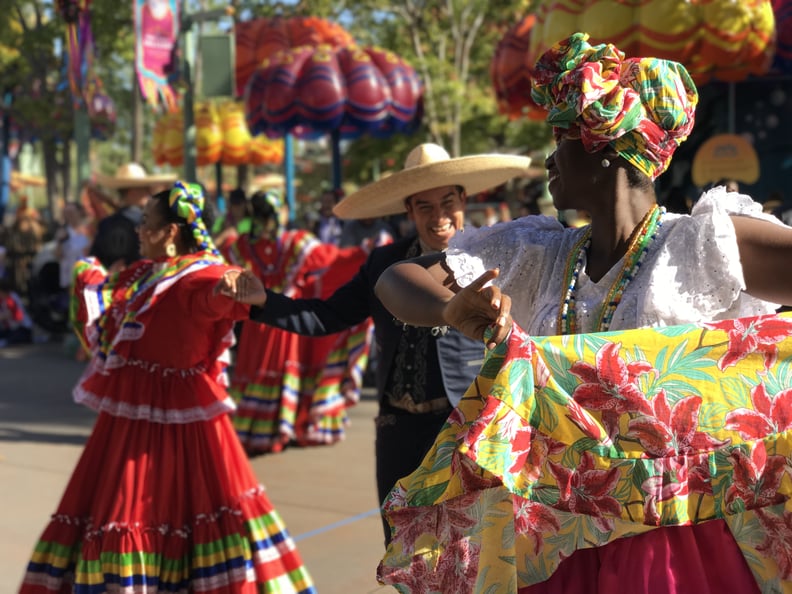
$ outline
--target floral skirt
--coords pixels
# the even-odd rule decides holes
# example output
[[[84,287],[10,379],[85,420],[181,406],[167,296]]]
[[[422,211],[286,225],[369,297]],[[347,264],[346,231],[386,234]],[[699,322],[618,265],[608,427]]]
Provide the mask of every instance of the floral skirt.
[[[692,325],[559,337],[531,338],[515,325],[508,340],[489,353],[478,377],[451,415],[419,468],[399,482],[383,504],[393,538],[377,571],[380,582],[411,593],[471,592],[538,594],[629,592],[633,594],[702,594],[792,592],[792,481],[789,470],[792,457],[792,313]]]

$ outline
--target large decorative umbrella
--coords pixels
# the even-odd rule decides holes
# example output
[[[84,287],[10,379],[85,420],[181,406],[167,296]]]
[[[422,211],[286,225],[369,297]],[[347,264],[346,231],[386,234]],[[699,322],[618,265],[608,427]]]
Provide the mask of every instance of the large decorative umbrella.
[[[590,33],[590,43],[611,42],[630,56],[650,56],[674,60],[685,64],[698,85],[714,79],[732,82],[742,80],[751,75],[763,75],[769,71],[775,48],[775,23],[773,3],[768,0],[648,0],[641,2],[626,0],[546,0],[538,6],[535,15],[526,17],[511,29],[500,42],[493,57],[491,72],[501,111],[511,116],[534,114],[535,106],[530,99],[531,70],[537,58],[554,43],[573,33],[580,31]],[[785,9],[788,22],[791,0],[775,0],[776,10]]]
[[[235,166],[244,165],[282,165],[284,157],[283,141],[279,139],[272,139],[264,135],[252,136],[247,126],[241,103],[234,101],[226,101],[218,103],[204,101],[196,104],[195,113],[196,133],[195,137],[196,155],[196,164],[200,166],[217,165]],[[155,162],[160,165],[168,164],[174,166],[182,166],[184,155],[183,114],[179,111],[163,114],[154,125],[152,148]]]
[[[273,18],[261,18],[249,21],[237,22],[235,26],[236,52],[236,75],[237,97],[242,97],[248,85],[249,79],[262,63],[278,52],[301,46],[317,46],[323,44],[334,46],[348,45],[354,42],[352,36],[337,23],[316,17],[289,17],[277,16]],[[294,181],[294,159],[292,145],[292,135],[288,133],[284,135],[285,163],[285,179],[286,197],[289,207],[290,216],[294,216],[295,210]]]
[[[339,143],[341,139],[357,137],[364,134],[386,137],[399,132],[407,133],[415,129],[421,120],[423,87],[414,69],[394,53],[380,48],[353,45],[337,47],[327,45],[298,47],[280,51],[267,59],[251,77],[246,88],[244,101],[247,120],[252,133],[263,133],[275,137],[291,134],[304,138],[316,138],[329,133],[333,146],[333,181],[336,188],[341,186]]]
[[[277,52],[300,46],[316,46],[321,45],[342,46],[354,43],[352,36],[337,23],[316,17],[273,17],[235,23],[236,76],[237,96],[241,98],[250,77],[262,63]]]
[[[792,0],[773,0],[773,7],[776,25],[776,52],[773,65],[777,69],[785,73],[792,73]]]

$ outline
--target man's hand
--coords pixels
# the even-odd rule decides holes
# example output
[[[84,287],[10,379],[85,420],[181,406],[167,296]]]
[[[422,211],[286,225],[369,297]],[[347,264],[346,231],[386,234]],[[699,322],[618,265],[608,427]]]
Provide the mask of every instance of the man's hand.
[[[106,271],[108,275],[111,275],[122,271],[126,269],[127,265],[124,259],[118,259],[109,266]]]
[[[252,272],[240,269],[233,269],[225,272],[215,287],[214,293],[224,295],[234,299],[239,302],[253,305],[262,306],[266,303],[267,297],[265,288],[261,280]]]
[[[483,340],[485,329],[492,327],[493,334],[486,348],[491,349],[506,339],[511,329],[512,321],[510,313],[511,303],[510,297],[501,293],[500,289],[495,285],[486,286],[489,282],[498,276],[498,269],[488,270],[467,287],[459,291],[446,305],[443,311],[443,317],[452,326],[456,328],[468,337],[478,340]]]

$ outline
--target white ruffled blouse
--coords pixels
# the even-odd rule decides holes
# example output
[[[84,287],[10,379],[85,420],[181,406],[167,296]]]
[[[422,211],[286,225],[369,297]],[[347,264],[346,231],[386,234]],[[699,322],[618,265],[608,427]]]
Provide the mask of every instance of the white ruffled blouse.
[[[659,231],[634,279],[628,284],[611,322],[610,331],[650,326],[667,326],[772,313],[778,306],[743,293],[745,286],[735,232],[728,216],[737,215],[766,219],[781,224],[776,218],[763,214],[761,205],[745,195],[730,193],[720,186],[703,195],[688,215],[665,213]],[[558,334],[557,317],[563,294],[567,261],[574,246],[584,232],[584,228],[566,229],[552,217],[530,216],[513,221],[456,233],[447,252],[447,260],[460,286],[466,286],[487,269],[499,267],[501,273],[495,282],[512,300],[512,315],[523,329],[536,336]],[[620,261],[599,281],[595,282],[581,269],[575,293],[578,327],[580,332],[594,332],[599,310],[622,266]]]

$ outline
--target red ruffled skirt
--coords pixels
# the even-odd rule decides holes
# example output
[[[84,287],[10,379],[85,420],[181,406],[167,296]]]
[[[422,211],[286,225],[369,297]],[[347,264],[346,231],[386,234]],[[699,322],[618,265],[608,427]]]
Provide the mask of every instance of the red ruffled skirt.
[[[333,444],[343,439],[349,422],[347,408],[357,402],[362,384],[362,375],[368,360],[371,324],[367,321],[344,332],[320,337],[306,337],[250,321],[244,321],[238,355],[229,391],[237,406],[233,421],[239,438],[248,454],[278,452],[291,442],[304,446]]]
[[[160,592],[249,593],[266,591],[314,593],[312,582],[283,523],[251,469],[226,413],[201,422],[161,424],[101,413],[55,514],[36,545],[21,588],[21,594],[60,593],[92,594],[109,591],[129,593]]]

